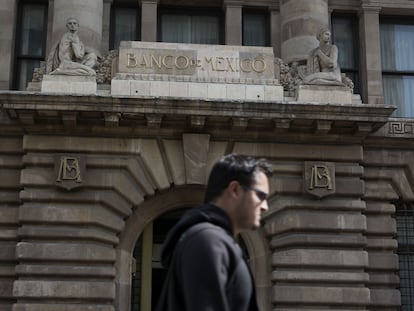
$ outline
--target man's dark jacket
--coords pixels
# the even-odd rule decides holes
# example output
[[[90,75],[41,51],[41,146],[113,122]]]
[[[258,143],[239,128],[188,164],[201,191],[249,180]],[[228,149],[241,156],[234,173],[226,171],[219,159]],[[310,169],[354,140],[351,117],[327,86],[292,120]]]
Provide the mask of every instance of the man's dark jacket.
[[[253,279],[239,245],[234,241],[230,219],[222,209],[210,204],[206,204],[188,211],[168,234],[161,253],[162,265],[169,270],[168,275],[156,311],[254,311],[258,310]]]

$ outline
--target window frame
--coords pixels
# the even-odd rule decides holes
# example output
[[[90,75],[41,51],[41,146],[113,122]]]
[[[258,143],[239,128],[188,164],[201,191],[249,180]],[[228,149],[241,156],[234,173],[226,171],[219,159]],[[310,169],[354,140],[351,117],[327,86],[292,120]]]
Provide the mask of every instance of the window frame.
[[[164,6],[159,8],[157,14],[157,42],[162,42],[162,16],[163,14],[195,16],[195,15],[200,16],[218,16],[218,24],[219,34],[218,32],[219,40],[218,45],[224,45],[224,14],[222,10],[218,8],[206,7],[201,8],[197,8],[181,6]]]
[[[405,16],[381,16],[380,19],[380,25],[382,24],[403,25],[412,25],[414,28],[414,22],[412,18],[409,18]],[[414,70],[384,70],[381,66],[381,70],[382,74],[400,76],[406,75],[410,76],[414,76]]]
[[[124,3],[114,3],[111,5],[110,16],[110,27],[109,36],[109,50],[118,49],[116,48],[119,48],[114,46],[115,42],[115,11],[118,9],[131,9],[131,11],[135,11],[136,13],[136,22],[135,29],[136,33],[134,41],[140,41],[141,39],[141,25],[142,13],[138,3],[130,3],[132,4]]]
[[[15,48],[13,69],[12,90],[18,90],[19,86],[21,65],[22,61],[29,60],[38,60],[39,62],[47,60],[46,59],[47,31],[48,27],[48,0],[39,0],[35,1],[31,0],[23,0],[18,3],[17,16],[16,22],[17,22],[16,28],[15,43]],[[41,56],[26,54],[28,55],[20,54],[23,43],[22,30],[23,32],[23,20],[24,6],[26,5],[39,5],[44,7],[43,27],[44,39],[42,43],[42,54]],[[28,84],[31,81],[27,81]]]
[[[355,61],[355,67],[351,68],[344,67],[340,66],[341,73],[352,73],[353,77],[357,77],[357,81],[354,81],[356,79],[353,79],[354,86],[354,93],[359,94],[363,94],[361,79],[361,71],[360,52],[359,54],[360,49],[359,26],[359,21],[358,17],[356,13],[348,12],[333,12],[330,17],[330,21],[332,36],[332,44],[335,44],[334,37],[335,39],[335,30],[333,26],[333,19],[338,18],[347,19],[351,21],[352,29],[352,35],[354,46],[353,56]],[[352,78],[348,75],[347,76],[348,78]]]
[[[411,16],[406,16],[386,15],[382,15],[379,22],[380,26],[384,24],[397,25],[412,25],[414,28],[414,22]],[[382,84],[384,79],[384,75],[389,76],[398,77],[409,76],[414,78],[414,70],[396,70],[384,69],[381,62],[381,70]],[[399,118],[413,118],[414,116],[410,117],[400,115],[396,115],[397,109],[392,116]],[[381,34],[380,37],[381,40]],[[384,96],[385,99],[385,93]],[[414,31],[413,34],[414,36]]]
[[[245,46],[244,30],[245,14],[259,14],[264,16],[265,20],[265,45],[262,46],[265,47],[270,47],[271,45],[271,40],[270,19],[270,13],[267,8],[260,8],[254,7],[256,8],[248,7],[243,7],[242,10],[242,26],[241,24],[242,30],[242,45]],[[257,46],[259,45],[255,45],[253,46]]]

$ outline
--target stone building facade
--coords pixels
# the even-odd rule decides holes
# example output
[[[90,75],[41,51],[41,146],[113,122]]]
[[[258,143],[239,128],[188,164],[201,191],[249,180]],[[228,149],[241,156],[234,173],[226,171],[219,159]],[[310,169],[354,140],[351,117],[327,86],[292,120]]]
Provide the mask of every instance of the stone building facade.
[[[0,311],[107,311],[152,310],[162,278],[156,255],[165,232],[183,210],[201,202],[208,172],[215,160],[227,153],[235,152],[266,158],[272,163],[275,173],[271,180],[270,209],[260,230],[245,234],[241,238],[254,274],[261,307],[265,311],[322,310],[414,310],[413,204],[414,200],[414,115],[395,117],[395,106],[401,107],[399,102],[387,102],[387,90],[383,85],[384,70],[381,58],[381,26],[387,18],[398,16],[402,19],[414,16],[413,1],[355,0],[195,0],[191,1],[149,0],[132,1],[100,0],[71,0],[29,1],[3,0],[0,9],[0,105]],[[214,45],[205,55],[224,58],[232,53],[269,54],[274,67],[265,78],[260,75],[264,57],[256,65],[255,77],[213,75],[195,76],[127,72],[128,54],[143,47],[161,50],[166,47],[160,41],[160,11],[177,9],[220,12],[221,43],[232,47]],[[44,5],[44,46],[39,60],[45,61],[53,45],[62,35],[67,17],[76,17],[80,24],[80,37],[107,60],[96,77],[51,77],[43,73],[31,81],[28,89],[19,90],[19,62],[26,56],[18,52],[26,37],[17,35],[23,29],[24,5],[33,13],[37,4]],[[294,63],[302,64],[315,44],[315,31],[323,26],[333,27],[336,16],[352,17],[356,25],[358,67],[353,95],[331,86],[313,89],[299,100],[289,75]],[[113,50],[113,13],[116,8],[130,8],[132,3],[138,13],[138,41],[124,42]],[[244,14],[249,10],[266,14],[267,48],[244,47]],[[186,44],[174,47],[176,51],[209,49]],[[237,70],[228,62],[227,72]],[[409,67],[403,74],[412,75]]]

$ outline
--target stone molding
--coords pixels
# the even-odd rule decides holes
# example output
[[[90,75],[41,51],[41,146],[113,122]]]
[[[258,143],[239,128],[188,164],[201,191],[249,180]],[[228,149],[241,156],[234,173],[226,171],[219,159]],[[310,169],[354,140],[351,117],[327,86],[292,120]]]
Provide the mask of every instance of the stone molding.
[[[380,105],[356,104],[347,105],[288,102],[283,101],[273,102],[231,102],[220,100],[205,100],[146,98],[118,98],[102,96],[78,96],[46,95],[30,93],[0,92],[0,97],[2,108],[7,114],[12,122],[21,122],[26,125],[34,128],[52,120],[57,128],[61,128],[60,124],[76,129],[85,116],[91,111],[95,111],[94,115],[88,116],[88,122],[97,123],[103,127],[128,130],[128,126],[124,127],[125,122],[141,127],[146,128],[151,124],[154,115],[158,115],[160,122],[158,130],[163,130],[172,125],[176,129],[185,130],[190,122],[185,121],[195,116],[205,117],[206,121],[200,129],[204,131],[220,128],[228,132],[229,120],[242,118],[249,124],[259,126],[264,131],[290,130],[311,133],[323,131],[327,133],[345,133],[359,139],[369,135],[383,126],[387,121],[394,108]],[[320,121],[330,121],[330,130],[324,127]],[[118,122],[109,122],[114,112],[117,117]],[[248,126],[240,134],[250,134]],[[305,124],[305,127],[295,128],[299,124]],[[147,120],[146,115],[153,116]],[[170,120],[176,120],[173,124]]]

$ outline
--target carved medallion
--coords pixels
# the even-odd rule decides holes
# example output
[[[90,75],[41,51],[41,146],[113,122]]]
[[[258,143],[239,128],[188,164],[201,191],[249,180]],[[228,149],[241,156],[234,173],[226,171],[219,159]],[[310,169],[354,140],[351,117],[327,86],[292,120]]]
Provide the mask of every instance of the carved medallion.
[[[55,174],[56,178],[55,183],[58,187],[65,189],[69,191],[73,189],[81,187],[83,184],[83,180],[85,172],[85,161],[83,157],[78,155],[60,155],[55,157]]]
[[[304,173],[305,185],[305,191],[310,194],[319,198],[322,198],[335,193],[335,164],[332,162],[305,162],[305,169]]]

